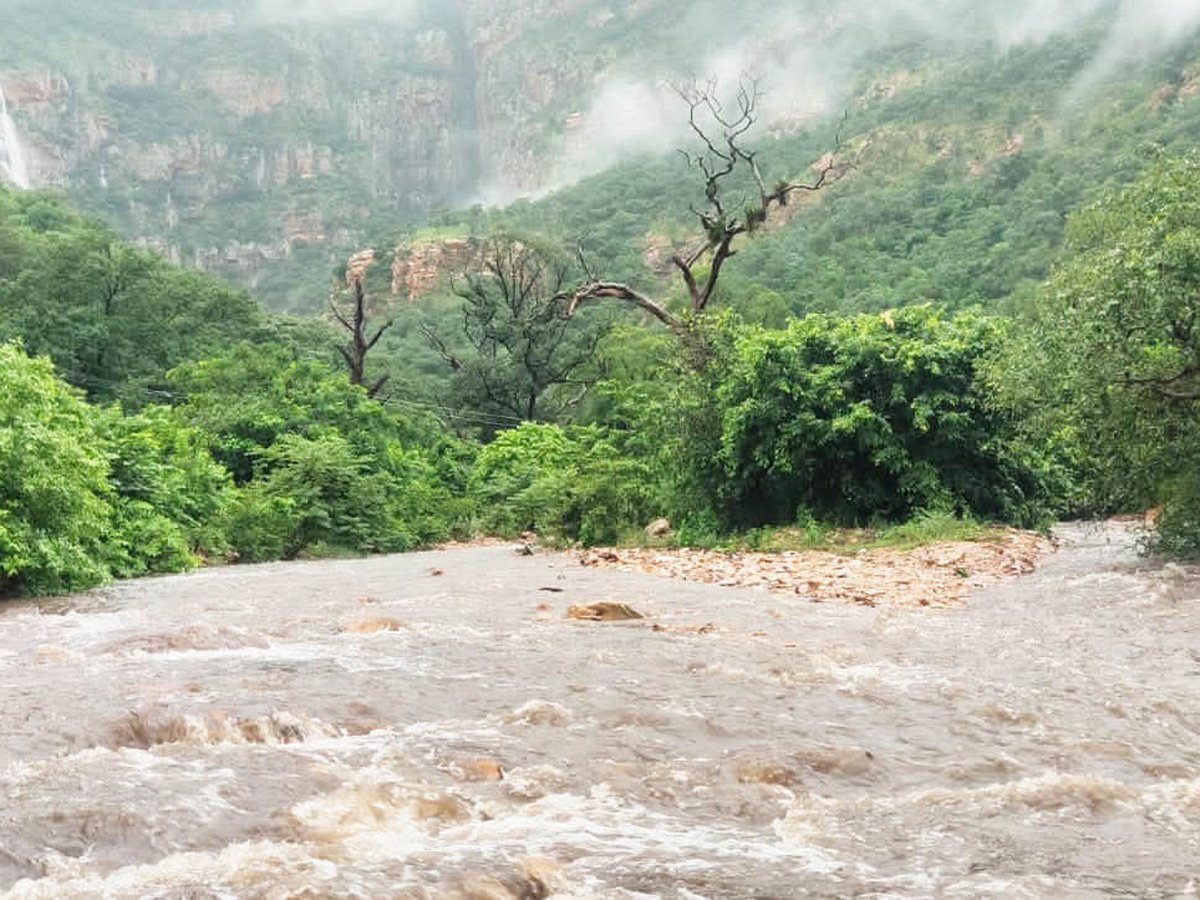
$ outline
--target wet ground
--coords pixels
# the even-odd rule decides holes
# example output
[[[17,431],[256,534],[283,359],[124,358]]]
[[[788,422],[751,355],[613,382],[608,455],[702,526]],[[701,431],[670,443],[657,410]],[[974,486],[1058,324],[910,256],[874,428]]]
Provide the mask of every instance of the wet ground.
[[[412,897],[416,898],[1181,897],[1200,891],[1200,573],[1137,559],[1126,532],[1066,529],[1063,548],[1032,575],[971,596],[963,608],[934,610],[818,604],[796,597],[586,568],[567,556],[520,557],[505,547],[226,569],[127,583],[83,597],[6,606],[0,619],[0,897]],[[625,603],[648,617],[628,622],[568,621],[567,607],[601,600]]]

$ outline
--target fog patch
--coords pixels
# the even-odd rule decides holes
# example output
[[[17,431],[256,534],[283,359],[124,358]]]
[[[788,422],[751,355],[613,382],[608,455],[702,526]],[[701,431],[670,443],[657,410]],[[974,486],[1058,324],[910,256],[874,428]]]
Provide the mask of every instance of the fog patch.
[[[275,24],[291,22],[320,22],[371,17],[381,17],[391,21],[402,21],[415,16],[423,6],[420,0],[335,0],[257,0],[253,8],[253,17],[260,22]]]

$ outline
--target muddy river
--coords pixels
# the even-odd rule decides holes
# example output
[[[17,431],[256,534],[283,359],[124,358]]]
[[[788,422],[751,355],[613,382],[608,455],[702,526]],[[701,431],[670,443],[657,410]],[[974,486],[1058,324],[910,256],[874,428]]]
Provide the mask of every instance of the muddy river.
[[[1200,573],[1137,559],[1127,535],[1111,528],[1065,530],[1063,548],[1033,575],[974,595],[958,610],[914,610],[816,604],[802,598],[585,568],[567,556],[520,557],[507,547],[225,569],[126,583],[87,596],[0,608],[0,896],[151,898],[396,898],[1195,897],[1200,889]],[[645,612],[643,621],[588,623],[565,619],[568,605],[615,600]]]

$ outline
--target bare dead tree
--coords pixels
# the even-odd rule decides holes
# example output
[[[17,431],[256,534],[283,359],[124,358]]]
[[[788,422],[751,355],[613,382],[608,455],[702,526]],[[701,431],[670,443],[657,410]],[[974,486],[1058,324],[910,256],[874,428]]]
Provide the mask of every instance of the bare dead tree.
[[[756,78],[740,78],[731,111],[719,99],[717,79],[673,86],[688,107],[689,127],[701,144],[699,153],[680,151],[689,168],[701,173],[706,203],[699,208],[691,206],[703,236],[693,251],[673,254],[672,261],[687,289],[693,315],[706,311],[726,262],[737,254],[736,240],[764,225],[773,209],[787,206],[795,193],[816,193],[855,167],[857,160],[842,162],[838,159],[845,119],[837,133],[834,149],[819,160],[813,182],[781,181],[769,185],[758,161],[759,151],[747,148],[746,138],[759,116],[759,105],[764,95]],[[561,296],[566,314],[571,315],[585,302],[603,299],[616,299],[632,303],[680,334],[689,333],[688,323],[657,301],[622,282],[605,281],[593,276],[580,249],[579,256],[586,280]],[[747,197],[739,210],[726,197],[728,183],[748,172],[757,195],[753,202]]]
[[[1200,362],[1194,362],[1185,366],[1177,374],[1151,377],[1136,377],[1127,373],[1121,380],[1126,384],[1147,388],[1161,399],[1188,402],[1200,400]]]
[[[456,399],[476,411],[513,420],[555,420],[580,403],[605,370],[598,348],[604,329],[582,327],[565,314],[562,296],[570,277],[569,265],[507,236],[491,239],[484,254],[482,272],[463,275],[452,281],[453,291],[463,300],[461,333],[469,349],[459,356],[431,326],[420,326],[431,347],[454,372]]]
[[[333,315],[337,322],[349,332],[350,337],[347,343],[336,347],[348,366],[351,384],[365,386],[365,367],[367,355],[376,345],[382,336],[394,323],[390,319],[379,326],[371,337],[367,337],[367,297],[361,275],[351,279],[351,302],[349,310],[343,310],[336,299],[331,297],[329,304]],[[390,378],[384,375],[367,388],[368,397],[375,398]]]

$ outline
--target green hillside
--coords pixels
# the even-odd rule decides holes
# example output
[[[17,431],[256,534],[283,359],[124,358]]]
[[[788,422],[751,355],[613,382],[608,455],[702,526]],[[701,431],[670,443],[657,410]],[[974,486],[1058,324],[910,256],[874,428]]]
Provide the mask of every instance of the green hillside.
[[[1132,179],[1160,153],[1192,150],[1200,137],[1200,48],[1190,44],[1168,58],[1126,69],[1101,85],[1077,108],[1064,107],[1069,86],[1094,57],[1102,29],[1007,50],[985,43],[951,59],[936,59],[922,46],[895,47],[879,70],[861,75],[847,101],[846,156],[858,155],[858,169],[789,219],[748,244],[729,269],[724,286],[727,298],[757,297],[764,314],[871,310],[930,300],[960,306],[980,302],[994,304],[1025,293],[1047,274],[1061,247],[1067,214]],[[661,291],[643,262],[643,251],[657,239],[686,239],[692,226],[687,206],[702,200],[701,184],[675,155],[632,161],[538,201],[444,216],[438,222],[478,234],[499,227],[580,238],[606,272]],[[832,146],[837,121],[826,119],[801,131],[759,145],[771,175],[804,178],[806,166]],[[880,84],[904,84],[891,96],[881,96]]]
[[[674,542],[715,546],[817,545],[836,529],[979,535],[985,521],[1041,528],[1057,517],[1165,507],[1151,546],[1184,557],[1200,552],[1196,458],[1200,395],[1200,44],[1129,26],[1111,3],[1063,28],[1006,33],[991,8],[944,0],[954,22],[813,2],[804,16],[755,0],[738,13],[750,24],[735,40],[719,3],[690,6],[686,33],[666,2],[360,5],[339,16],[214,0],[161,7],[72,5],[43,30],[34,4],[9,3],[0,72],[19,145],[40,190],[0,190],[0,593],[57,591],[210,561],[403,550],[458,535],[539,533],[548,540],[588,544],[643,540],[646,522],[668,516]],[[698,61],[725,70],[758,69],[753,128],[740,133],[736,101],[716,111],[736,133],[730,175],[706,196],[683,103],[667,80]],[[819,192],[790,191],[821,172],[830,179]],[[695,42],[729,51],[730,60],[694,53]]]
[[[1075,15],[1072,28],[1017,40],[1002,29],[1013,17],[988,5],[942,0],[923,15],[874,3],[812,1],[794,10],[761,0],[740,4],[735,21],[721,3],[636,2],[461,2],[359,3],[342,12],[283,11],[278,4],[224,0],[98,4],[5,0],[0,80],[24,140],[35,185],[63,189],[73,203],[183,265],[200,267],[247,285],[271,308],[312,311],[322,306],[332,271],[354,251],[372,243],[389,252],[401,235],[434,220],[468,230],[499,221],[574,239],[585,235],[606,264],[635,279],[646,240],[676,237],[694,190],[672,150],[688,140],[682,113],[665,81],[745,68],[761,73],[768,96],[759,134],[772,173],[796,176],[830,144],[842,111],[848,112],[847,146],[864,146],[861,171],[745,256],[737,281],[787,295],[787,308],[869,308],[927,297],[949,300],[996,299],[1044,273],[1065,212],[1139,168],[1149,145],[1183,146],[1193,132],[1195,42],[1179,41],[1115,66],[1080,94],[1078,81],[1113,40],[1114,10]],[[496,210],[601,169],[606,172],[544,199]],[[478,202],[493,210],[484,215],[446,213]],[[968,267],[956,259],[959,244],[977,257]]]

